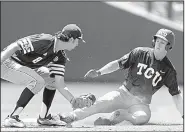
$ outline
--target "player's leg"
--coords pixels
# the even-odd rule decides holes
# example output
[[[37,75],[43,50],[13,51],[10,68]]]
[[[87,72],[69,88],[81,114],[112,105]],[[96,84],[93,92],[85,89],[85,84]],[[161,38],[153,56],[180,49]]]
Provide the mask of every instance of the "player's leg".
[[[41,125],[63,125],[63,123],[58,119],[57,119],[49,113],[49,110],[51,106],[53,100],[56,92],[55,81],[55,79],[50,77],[49,74],[49,69],[46,67],[42,67],[38,69],[40,70],[39,71],[38,74],[43,77],[46,83],[46,87],[44,89],[43,93],[43,97],[41,107],[41,111],[39,115],[39,118],[37,119],[37,123]]]
[[[48,89],[47,86],[44,90],[43,94],[43,98],[42,102],[41,109],[39,116],[37,120],[37,123],[41,125],[64,125],[64,123],[56,116],[49,113],[49,110],[51,106],[56,90],[54,90]]]
[[[143,125],[147,123],[148,123],[148,122],[150,119],[151,115],[151,111],[149,107],[149,105],[139,104],[141,105],[135,105],[131,106],[128,110],[129,113],[131,113],[133,118],[130,122],[134,125]]]
[[[147,105],[141,104],[137,104],[139,105],[134,105],[127,109],[119,109],[113,112],[111,115],[110,119],[111,125],[114,125],[119,123],[125,120],[128,121],[134,125],[142,125],[148,123],[149,120],[151,116],[151,112],[149,106]],[[97,123],[97,122],[98,121],[94,122]]]
[[[27,67],[21,65],[15,62],[10,59],[8,59],[1,65],[1,69],[5,72],[1,73],[1,78],[11,82],[15,84],[26,85],[26,87],[21,94],[16,104],[16,106],[12,113],[6,118],[7,124],[4,125],[11,126],[20,127],[24,127],[24,125],[22,121],[18,119],[19,117],[19,115],[25,107],[35,94],[37,94],[43,87],[45,83],[43,78],[40,76],[33,70]],[[18,123],[15,123],[16,122]]]
[[[119,108],[122,103],[121,101],[120,103],[121,98],[120,97],[120,92],[118,91],[113,91],[111,92],[110,92],[101,97],[90,107],[86,107],[81,109],[77,109],[72,112],[68,113],[62,114],[59,115],[62,121],[67,122],[65,123],[70,123],[74,121],[81,120],[85,118],[94,114],[101,113],[108,113],[112,112],[117,109]]]
[[[111,116],[108,118],[103,118],[101,117],[97,119],[94,123],[96,125],[114,125],[121,122],[125,120],[130,122],[135,125],[143,124],[148,122],[150,118],[151,114],[149,107],[149,105],[145,104],[139,100],[139,99],[135,97],[124,88],[124,86],[121,86],[119,90],[121,94],[121,97],[124,102],[122,105],[119,109],[111,113]]]
[[[94,125],[114,125],[119,123],[125,120],[130,121],[131,117],[132,119],[132,114],[127,111],[129,110],[125,109],[118,109],[111,113],[110,117],[106,118],[108,117],[100,117],[94,121]]]
[[[54,90],[49,89],[46,87],[45,86],[43,93],[43,95],[41,107],[41,111],[39,117],[42,118],[46,118],[49,114],[49,110],[51,106],[54,96],[56,92],[55,88]]]

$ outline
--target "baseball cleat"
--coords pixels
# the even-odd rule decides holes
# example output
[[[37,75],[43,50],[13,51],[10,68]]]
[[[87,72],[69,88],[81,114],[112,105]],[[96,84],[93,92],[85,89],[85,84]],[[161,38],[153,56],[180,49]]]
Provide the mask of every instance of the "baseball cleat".
[[[52,116],[50,113],[47,117],[43,118],[42,118],[39,116],[38,120],[37,118],[37,123],[40,125],[55,126],[63,126],[67,124],[65,123],[64,122],[60,120],[59,116],[55,115],[57,116]]]
[[[10,116],[8,115],[9,116],[5,119],[4,124],[5,127],[15,127],[22,128],[26,126],[23,121],[20,120],[18,115],[11,116],[10,114]]]
[[[111,121],[110,120],[105,118],[99,117],[98,119],[94,121],[94,125],[96,126],[101,125],[112,125]]]

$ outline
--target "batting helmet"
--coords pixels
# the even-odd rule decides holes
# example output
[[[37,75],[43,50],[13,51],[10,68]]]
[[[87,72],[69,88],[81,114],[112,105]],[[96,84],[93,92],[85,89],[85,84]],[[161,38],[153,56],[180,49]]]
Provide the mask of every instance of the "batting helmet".
[[[69,39],[70,38],[82,40],[82,42],[86,43],[85,42],[83,39],[83,35],[81,29],[75,24],[69,24],[65,26],[62,30],[63,31],[59,31],[56,33],[56,37],[62,40],[61,37],[62,38],[66,38],[64,39],[63,40],[68,41]]]
[[[157,31],[159,32],[155,33],[157,34],[153,36],[152,46],[154,47],[155,45],[155,41],[157,37],[160,38],[161,38],[167,41],[168,43],[166,46],[166,51],[170,51],[175,43],[175,36],[173,32],[171,30],[167,29],[161,29]]]

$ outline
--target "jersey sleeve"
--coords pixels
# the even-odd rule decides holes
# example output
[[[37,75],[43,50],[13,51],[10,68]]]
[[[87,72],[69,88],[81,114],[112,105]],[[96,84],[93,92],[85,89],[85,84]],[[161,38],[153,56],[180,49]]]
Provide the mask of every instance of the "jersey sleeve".
[[[124,69],[128,68],[134,63],[136,59],[139,54],[139,50],[140,49],[136,48],[134,49],[128,53],[124,55],[124,56],[119,59],[118,58],[119,67],[122,69]]]
[[[178,86],[177,79],[177,75],[175,71],[171,71],[170,73],[169,71],[169,74],[165,80],[165,86],[168,87],[169,93],[173,96],[178,94],[181,93],[181,92]]]
[[[54,75],[63,76],[64,78],[65,68],[66,61],[67,59],[63,56],[56,56],[54,59],[54,61],[48,64],[50,78],[51,76],[52,78],[56,76]]]
[[[17,43],[21,48],[23,52],[23,54],[26,54],[31,52],[37,50],[37,48],[41,48],[36,44],[40,44],[41,42],[42,41],[47,40],[51,41],[53,38],[53,36],[49,34],[46,34],[42,33],[40,34],[36,34],[25,37],[20,39],[16,41]]]
[[[23,54],[26,54],[30,52],[34,51],[34,48],[32,43],[30,39],[31,38],[26,37],[24,38],[22,38],[16,41],[17,44],[19,45],[23,52]]]

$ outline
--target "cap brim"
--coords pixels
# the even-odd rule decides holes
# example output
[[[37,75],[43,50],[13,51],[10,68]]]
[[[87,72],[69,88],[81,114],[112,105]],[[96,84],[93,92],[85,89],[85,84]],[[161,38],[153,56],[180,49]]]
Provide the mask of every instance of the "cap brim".
[[[81,38],[77,38],[84,43],[86,43],[86,41]]]
[[[86,41],[82,39],[82,42],[85,43],[86,43]]]
[[[168,42],[168,40],[164,37],[160,35],[155,35],[155,37],[159,37],[159,38],[163,39]]]

